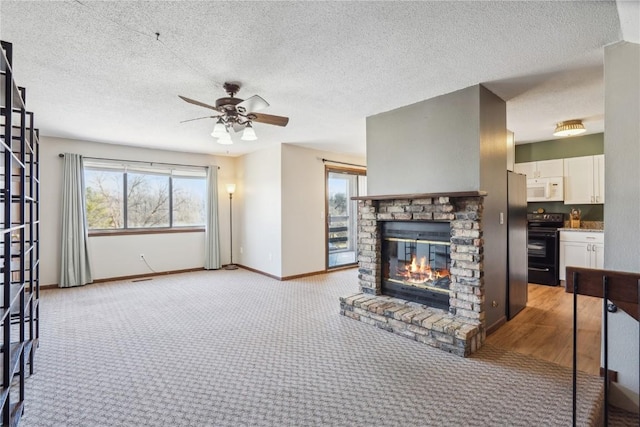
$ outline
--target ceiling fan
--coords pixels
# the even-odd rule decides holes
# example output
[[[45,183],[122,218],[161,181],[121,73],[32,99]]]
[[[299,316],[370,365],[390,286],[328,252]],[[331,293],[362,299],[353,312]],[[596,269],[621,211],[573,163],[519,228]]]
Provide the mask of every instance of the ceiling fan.
[[[215,138],[218,138],[218,142],[222,144],[232,144],[230,132],[231,128],[235,132],[243,131],[241,140],[256,140],[257,138],[252,126],[253,122],[261,123],[279,126],[286,126],[290,118],[281,116],[270,115],[256,112],[270,106],[262,97],[255,95],[245,100],[234,97],[240,88],[240,84],[225,82],[223,87],[229,96],[217,99],[214,106],[179,95],[181,99],[189,103],[216,111],[211,115],[183,121],[181,123],[209,118],[217,119],[215,126],[211,135]]]

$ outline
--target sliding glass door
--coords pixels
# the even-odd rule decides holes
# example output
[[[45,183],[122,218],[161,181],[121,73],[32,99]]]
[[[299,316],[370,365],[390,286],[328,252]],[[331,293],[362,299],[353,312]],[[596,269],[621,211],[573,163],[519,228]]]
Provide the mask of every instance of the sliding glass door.
[[[327,231],[327,269],[357,264],[357,201],[350,200],[352,197],[366,195],[366,170],[326,167],[326,209]]]

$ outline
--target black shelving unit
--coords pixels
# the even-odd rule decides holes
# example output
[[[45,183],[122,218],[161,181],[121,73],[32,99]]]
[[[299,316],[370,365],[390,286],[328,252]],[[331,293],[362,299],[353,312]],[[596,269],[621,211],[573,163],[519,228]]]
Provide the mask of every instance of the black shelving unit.
[[[40,291],[39,268],[39,226],[40,222],[39,203],[40,184],[39,165],[39,132],[34,126],[34,114],[26,110],[26,90],[16,84],[12,69],[13,48],[11,43],[0,41],[2,54],[0,58],[0,74],[2,78],[0,90],[0,205],[2,216],[0,220],[0,273],[2,277],[1,310],[2,339],[0,349],[2,356],[2,389],[0,395],[3,426],[17,426],[24,411],[25,393],[25,378],[34,373],[34,357],[39,337],[39,295]]]

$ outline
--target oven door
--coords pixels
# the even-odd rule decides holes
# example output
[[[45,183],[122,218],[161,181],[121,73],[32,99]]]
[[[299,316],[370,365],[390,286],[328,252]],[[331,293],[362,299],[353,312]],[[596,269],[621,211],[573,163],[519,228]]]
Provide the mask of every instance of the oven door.
[[[558,233],[556,229],[533,228],[531,226],[528,231],[528,260],[529,282],[550,285],[558,285],[558,280],[557,270],[558,268]]]
[[[529,229],[528,236],[528,242],[527,246],[528,250],[528,258],[529,264],[545,265],[554,264],[556,252],[557,231],[544,231],[533,229]]]

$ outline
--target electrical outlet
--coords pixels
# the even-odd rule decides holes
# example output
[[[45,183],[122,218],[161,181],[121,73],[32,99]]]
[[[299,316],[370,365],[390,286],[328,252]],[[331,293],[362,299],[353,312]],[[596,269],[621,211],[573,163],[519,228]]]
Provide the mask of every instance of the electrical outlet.
[[[239,248],[240,254],[243,254],[243,247],[241,247]]]
[[[140,261],[144,261],[144,254],[141,253],[139,256]]]

